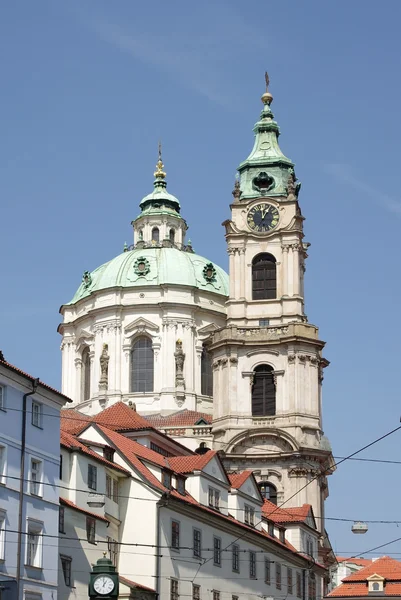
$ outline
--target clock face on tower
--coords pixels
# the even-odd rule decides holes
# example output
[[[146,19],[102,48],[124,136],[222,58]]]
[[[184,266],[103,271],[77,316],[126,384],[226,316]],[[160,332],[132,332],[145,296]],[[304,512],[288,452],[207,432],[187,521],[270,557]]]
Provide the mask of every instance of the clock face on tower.
[[[253,206],[249,211],[247,217],[247,221],[249,228],[257,232],[266,232],[271,230],[276,227],[279,221],[279,214],[276,207],[267,203],[260,203]]]
[[[107,576],[100,576],[94,581],[93,586],[94,590],[100,595],[107,595],[111,593],[113,591],[114,587],[114,583],[113,579]]]

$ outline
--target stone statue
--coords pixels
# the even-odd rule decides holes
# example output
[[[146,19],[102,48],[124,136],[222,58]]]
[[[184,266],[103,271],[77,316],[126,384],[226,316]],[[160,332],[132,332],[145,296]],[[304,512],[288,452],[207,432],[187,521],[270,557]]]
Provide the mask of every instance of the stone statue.
[[[102,353],[100,357],[100,365],[101,373],[99,383],[99,390],[108,390],[108,365],[110,358],[108,352],[108,344],[104,343]]]
[[[177,339],[176,344],[176,351],[174,355],[175,356],[176,370],[176,386],[178,381],[182,382],[184,381],[183,370],[185,358],[185,354],[183,352],[182,345],[182,341]]]
[[[174,354],[176,367],[176,375],[175,379],[176,393],[176,401],[178,406],[182,406],[185,398],[185,382],[183,370],[184,369],[185,355],[183,351],[182,344],[182,340],[176,340],[176,350]]]
[[[291,170],[289,176],[288,175],[287,188],[287,196],[295,196],[296,194],[295,175],[293,170]]]

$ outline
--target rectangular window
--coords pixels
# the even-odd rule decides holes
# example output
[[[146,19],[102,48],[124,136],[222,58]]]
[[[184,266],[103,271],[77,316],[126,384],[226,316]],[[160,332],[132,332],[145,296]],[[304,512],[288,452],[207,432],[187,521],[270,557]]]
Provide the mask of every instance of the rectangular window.
[[[281,589],[282,585],[281,584],[281,564],[276,562],[276,587],[277,589]]]
[[[259,319],[259,327],[264,327],[269,326],[269,319]]]
[[[293,592],[293,574],[292,569],[288,567],[287,570],[287,594],[292,594]]]
[[[201,541],[202,537],[201,530],[197,529],[193,529],[193,556],[197,558],[201,558],[202,553],[201,550]]]
[[[0,484],[1,484],[5,485],[6,481],[6,470],[7,472],[6,465],[6,453],[7,451],[5,446],[0,446]]]
[[[213,600],[220,600],[220,592],[215,590],[213,590]]]
[[[5,394],[5,387],[2,385],[0,385],[0,410],[6,411]]]
[[[216,488],[209,487],[209,493],[208,491],[209,501],[209,507],[219,510],[220,508],[220,491],[215,489]]]
[[[43,524],[36,522],[28,521],[27,535],[26,556],[26,565],[32,567],[38,568],[42,568],[42,538]]]
[[[6,515],[5,511],[0,511],[0,560],[4,560],[5,558],[5,535],[6,519]]]
[[[308,600],[316,600],[316,581],[315,576],[313,573],[309,573],[308,582]]]
[[[192,589],[192,600],[201,600],[200,590],[200,586],[195,584],[193,584]]]
[[[32,421],[31,421],[33,426],[41,428],[42,426],[42,406],[40,403],[33,401],[32,404]]]
[[[109,554],[109,557],[115,567],[117,567],[118,549],[118,542],[112,538],[108,536],[107,538],[107,542]]]
[[[171,579],[170,582],[170,600],[177,600],[179,599],[179,595],[178,580],[174,579]]]
[[[71,557],[60,555],[61,562],[64,579],[65,585],[69,587],[71,587],[71,569],[72,561]]]
[[[264,579],[266,584],[270,585],[271,581],[270,561],[268,558],[267,558],[265,558],[264,565],[265,574]]]
[[[233,571],[238,573],[240,572],[239,553],[239,545],[235,544],[232,547],[232,569]]]
[[[60,455],[59,470],[59,479],[62,480],[63,478],[63,459],[62,455]]]
[[[247,505],[245,505],[244,512],[245,512],[245,516],[244,520],[246,524],[253,526],[254,524],[254,518],[255,512],[254,508]]]
[[[298,598],[302,598],[302,580],[301,575],[298,571],[296,574],[296,594]]]
[[[179,522],[175,521],[172,521],[171,545],[175,550],[179,549],[180,543],[180,526]]]
[[[103,450],[103,454],[104,458],[110,462],[113,462],[114,458],[114,449],[110,447],[105,447]]]
[[[170,452],[169,452],[163,448],[153,442],[150,442],[150,449],[166,457],[172,456],[174,455]]]
[[[167,471],[162,471],[162,482],[163,486],[167,488],[167,489],[171,489],[172,480],[171,473]]]
[[[221,566],[221,539],[217,537],[214,537],[213,548],[214,549],[213,554],[214,565],[219,566]]]
[[[95,544],[96,540],[95,541],[96,531],[96,519],[92,517],[87,516],[86,518],[86,522],[87,540],[89,543]]]
[[[177,490],[179,494],[185,495],[185,479],[182,477],[177,477]]]
[[[268,524],[268,533],[270,536],[274,537],[274,524],[270,522]]]
[[[256,554],[254,551],[250,551],[249,554],[249,558],[250,574],[250,578],[256,578]]]
[[[285,531],[284,529],[280,529],[279,532],[279,540],[283,543],[285,543]]]
[[[61,533],[65,533],[65,508],[62,506],[60,506],[59,509],[59,532]]]
[[[91,464],[88,464],[88,487],[93,490],[97,490],[97,467]]]
[[[111,499],[115,502],[118,503],[118,485],[119,487],[118,479],[113,478],[112,476],[107,473],[106,474],[106,496]]]
[[[42,467],[42,462],[35,459],[31,459],[31,467],[30,488],[30,492],[32,495],[39,496],[41,495],[41,485]]]

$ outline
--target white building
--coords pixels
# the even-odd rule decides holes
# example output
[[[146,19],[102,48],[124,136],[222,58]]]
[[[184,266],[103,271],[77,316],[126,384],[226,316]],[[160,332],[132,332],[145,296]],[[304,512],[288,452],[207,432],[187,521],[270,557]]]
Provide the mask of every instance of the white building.
[[[229,217],[224,223],[229,259],[229,276],[210,260],[195,254],[186,234],[188,227],[181,215],[180,201],[166,190],[166,176],[160,153],[156,169],[153,192],[141,199],[139,216],[133,221],[133,245],[104,265],[84,273],[81,284],[71,301],[61,307],[62,391],[74,398],[74,407],[83,414],[95,415],[119,402],[132,405],[155,426],[194,450],[200,443],[224,453],[223,462],[230,473],[251,469],[265,499],[290,507],[311,504],[320,534],[319,559],[326,562],[331,554],[324,525],[324,502],[328,495],[327,476],[335,470],[331,449],[322,426],[322,395],[323,369],[329,364],[323,355],[324,342],[319,338],[318,328],[309,322],[305,310],[305,266],[309,244],[304,241],[303,218],[299,201],[300,184],[295,174],[293,162],[283,154],[278,143],[279,129],[271,111],[272,97],[267,87],[262,97],[262,113],[254,128],[255,139],[251,154],[239,165]]]
[[[0,586],[4,599],[35,600],[57,600],[58,540],[58,529],[59,509],[58,485],[60,454],[60,409],[70,400],[62,394],[3,360],[0,360]]]
[[[91,564],[106,550],[117,565],[123,586],[121,592],[134,598],[156,597],[174,600],[183,597],[222,600],[236,598],[283,596],[293,599],[319,598],[325,567],[319,564],[317,552],[320,534],[314,521],[312,508],[308,506],[286,510],[264,501],[252,471],[228,474],[216,450],[196,455],[153,428],[131,408],[121,401],[90,420],[73,410],[64,412],[62,437],[63,481],[61,507],[63,516],[60,551],[63,560],[69,563],[66,582],[65,569],[60,570],[60,595],[65,600],[79,597],[85,593]],[[88,507],[93,498],[100,500],[101,507]]]

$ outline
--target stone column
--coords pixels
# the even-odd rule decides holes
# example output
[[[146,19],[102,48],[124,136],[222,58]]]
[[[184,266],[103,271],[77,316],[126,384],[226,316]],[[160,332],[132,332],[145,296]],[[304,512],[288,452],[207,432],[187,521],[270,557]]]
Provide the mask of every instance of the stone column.
[[[289,276],[288,267],[288,253],[289,249],[288,245],[282,245],[282,278],[281,276],[282,284],[282,295],[284,296],[288,296],[288,280]]]
[[[240,255],[240,298],[243,299],[245,298],[245,279],[246,275],[245,258],[245,248],[241,248],[239,251]]]
[[[299,257],[300,245],[298,244],[293,244],[292,249],[293,247],[293,295],[300,295],[300,255]]]
[[[235,298],[237,301],[240,297],[241,279],[241,271],[240,264],[241,266],[240,249],[236,247],[234,256],[235,266],[235,271],[234,290]]]
[[[227,251],[229,255],[229,274],[230,292],[229,294],[232,300],[235,296],[235,275],[236,277],[235,270],[235,263],[234,248],[230,247],[229,247]]]
[[[75,398],[78,403],[82,400],[82,361],[80,357],[76,357],[74,361],[75,369]]]

